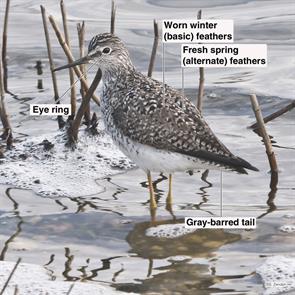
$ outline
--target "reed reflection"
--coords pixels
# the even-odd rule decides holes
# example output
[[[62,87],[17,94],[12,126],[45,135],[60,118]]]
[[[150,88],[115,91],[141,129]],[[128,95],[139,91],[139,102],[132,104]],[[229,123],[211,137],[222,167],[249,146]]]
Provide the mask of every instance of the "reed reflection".
[[[5,194],[10,201],[11,201],[13,205],[13,209],[12,211],[17,221],[16,224],[16,229],[12,234],[5,242],[3,247],[0,253],[0,260],[5,260],[6,253],[8,252],[9,248],[9,246],[21,232],[22,230],[22,226],[24,222],[23,219],[20,214],[19,209],[19,205],[17,201],[11,196],[11,188],[7,188],[9,189],[6,189]]]

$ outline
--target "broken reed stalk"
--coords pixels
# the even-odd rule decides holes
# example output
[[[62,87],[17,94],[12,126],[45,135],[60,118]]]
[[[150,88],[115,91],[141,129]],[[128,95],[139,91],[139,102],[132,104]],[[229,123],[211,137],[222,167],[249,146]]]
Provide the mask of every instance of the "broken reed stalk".
[[[17,285],[15,286],[14,295],[18,295],[19,294],[19,290]]]
[[[110,32],[112,34],[114,34],[115,30],[115,21],[116,11],[116,7],[114,1],[114,0],[112,1],[111,16]]]
[[[3,77],[2,72],[2,62],[0,58],[0,116],[4,131],[2,135],[1,134],[1,138],[6,140],[7,148],[10,149],[12,145],[12,132],[10,123],[6,109],[5,102],[5,94]]]
[[[205,82],[204,73],[204,67],[200,67],[199,70],[199,85],[198,94],[197,107],[201,114],[202,110],[202,103],[204,92],[204,80]]]
[[[73,144],[77,141],[78,137],[78,133],[81,122],[82,119],[86,109],[89,104],[90,100],[100,81],[102,76],[102,72],[99,68],[94,79],[91,84],[83,100],[71,125],[69,128],[68,132],[69,140],[68,145],[73,146]]]
[[[202,113],[202,105],[204,93],[204,84],[205,80],[204,71],[204,67],[200,67],[199,70],[199,84],[197,100],[197,107],[200,113]],[[202,177],[207,178],[209,171],[208,169],[207,169],[203,172]],[[199,10],[197,15],[197,19],[201,19],[202,17],[202,10]]]
[[[2,43],[2,54],[3,72],[3,83],[4,91],[8,93],[9,93],[8,86],[8,78],[7,59],[7,36],[8,18],[9,14],[10,0],[6,0],[6,4],[4,20],[3,28]]]
[[[50,69],[53,87],[54,93],[54,99],[56,103],[56,104],[60,104],[59,100],[59,96],[57,83],[56,74],[53,70],[54,70],[54,66],[52,52],[51,45],[48,28],[47,23],[46,15],[46,11],[44,7],[42,5],[40,6],[41,10],[42,18],[44,31],[46,42],[48,56]],[[59,115],[58,117],[57,115],[58,125],[60,129],[63,128],[64,124],[64,122],[63,117]]]
[[[70,121],[74,116],[76,112],[76,91],[74,83],[75,83],[74,70],[71,68],[69,68],[69,73],[71,89],[71,96],[70,94],[71,100],[71,116],[69,116]],[[60,1],[60,6],[62,17],[64,31],[65,41],[70,51],[71,49],[70,39],[69,35],[67,21],[67,15],[65,6],[63,0]]]
[[[78,37],[80,54],[80,58],[81,58],[86,55],[85,54],[84,44],[85,40],[85,23],[83,20],[82,25],[79,22],[77,25]],[[84,117],[87,127],[89,127],[90,123],[90,105],[89,103],[85,111]],[[80,65],[80,70],[84,76],[84,77],[87,82],[86,68],[84,64]],[[82,81],[81,83],[81,94],[82,100],[84,100],[86,92],[86,91],[83,86]]]
[[[63,36],[54,18],[50,14],[49,19],[49,20],[54,30],[58,40],[63,50],[69,61],[69,62],[73,62],[74,60],[73,56],[65,41]],[[83,77],[81,72],[78,66],[74,66],[73,68],[75,72],[77,77],[79,78],[83,85],[83,86],[87,91],[88,92],[89,91],[89,87],[87,82],[85,78]],[[99,99],[93,92],[92,98],[97,105],[100,105]]]
[[[148,77],[151,77],[152,75],[153,70],[155,62],[157,49],[158,48],[159,38],[159,33],[158,24],[156,20],[154,20],[154,41],[151,56],[149,65],[148,70]]]
[[[266,124],[268,122],[273,120],[287,112],[295,108],[295,100],[291,102],[291,103],[275,112],[263,118],[264,123]],[[257,121],[256,123],[254,123],[250,126],[247,128],[257,129],[258,127]]]
[[[37,71],[38,78],[37,83],[37,89],[43,89],[43,81],[41,77],[39,79],[39,76],[42,76],[43,72],[42,60],[41,62],[41,60],[37,60],[36,62],[36,66],[35,67]]]
[[[70,295],[71,291],[72,292],[74,286],[74,282],[73,284],[71,284],[66,294],[66,295]]]
[[[10,281],[16,270],[18,266],[21,261],[21,257],[20,259],[19,257],[15,265],[9,275],[1,291],[0,290],[0,295],[3,295],[5,290],[7,287]]]
[[[255,94],[251,94],[250,96],[252,107],[253,110],[257,121],[259,134],[263,139],[263,140],[268,158],[271,170],[271,172],[278,173],[278,169],[276,160],[275,155],[272,149],[271,141],[268,134],[264,123],[263,118],[259,104],[257,98]]]
[[[204,73],[204,67],[200,67],[199,70],[199,85],[198,92],[197,103],[197,107],[201,114],[202,110],[202,103],[204,92],[204,80],[205,82]],[[199,10],[198,12],[197,19],[201,19],[202,14],[202,10]]]
[[[85,56],[85,50],[84,46],[85,38],[85,23],[83,20],[82,24],[78,23],[77,25],[78,39],[79,45],[79,49],[80,57],[81,57]],[[85,64],[81,64],[80,67],[81,72],[84,74],[84,78],[86,79],[86,69]],[[83,86],[82,84],[81,87]]]

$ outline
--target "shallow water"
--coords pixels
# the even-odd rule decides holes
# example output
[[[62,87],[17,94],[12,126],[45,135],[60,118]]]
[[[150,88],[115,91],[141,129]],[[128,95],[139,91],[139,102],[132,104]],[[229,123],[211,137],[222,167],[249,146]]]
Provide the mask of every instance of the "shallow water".
[[[248,160],[261,171],[242,175],[223,173],[223,216],[254,216],[259,218],[257,230],[247,231],[200,230],[174,239],[163,239],[147,236],[145,230],[151,226],[146,178],[142,171],[134,169],[95,181],[99,192],[85,197],[87,186],[81,183],[77,195],[62,197],[42,197],[31,190],[17,188],[13,177],[8,184],[0,186],[0,260],[15,261],[19,256],[25,262],[43,265],[54,280],[82,281],[95,283],[104,282],[120,290],[154,294],[259,294],[263,292],[262,279],[254,272],[268,256],[295,254],[294,232],[288,233],[280,230],[281,226],[295,223],[295,163],[294,110],[266,125],[271,135],[280,170],[277,190],[271,190],[269,168],[263,144],[256,134],[247,128],[254,120],[248,94],[254,91],[258,93],[263,113],[267,114],[287,104],[294,96],[294,55],[294,5],[292,1],[209,1],[148,1],[122,1],[118,2],[117,32],[126,41],[133,60],[140,70],[146,71],[152,43],[152,19],[168,17],[192,17],[200,7],[204,15],[211,17],[235,19],[235,40],[242,43],[269,43],[269,67],[265,69],[206,69],[206,97],[204,103],[204,115],[217,136],[236,154]],[[11,9],[10,32],[8,43],[10,74],[9,87],[18,97],[7,96],[7,103],[15,133],[19,140],[29,136],[47,136],[48,132],[58,133],[55,119],[28,117],[28,104],[32,102],[52,102],[52,93],[39,10],[39,0],[26,1],[13,1]],[[182,223],[185,216],[207,216],[220,214],[220,171],[210,171],[206,179],[201,179],[203,171],[190,176],[185,173],[175,173],[173,183],[173,202],[172,212],[165,209],[165,200],[168,188],[167,178],[163,175],[154,175],[158,203],[157,220],[159,224]],[[94,33],[109,30],[109,1],[75,1],[67,4],[73,36],[76,22],[85,19],[87,30],[87,41]],[[173,45],[166,48],[167,82],[176,87],[181,87],[178,47]],[[185,86],[187,95],[193,99],[196,94],[195,86],[198,78],[195,70],[185,70]],[[42,59],[46,65],[43,77],[45,90],[37,93],[34,64],[37,59]],[[60,94],[68,88],[67,71],[58,74]],[[56,64],[63,64],[65,59],[52,34]],[[57,1],[45,1],[47,9],[60,20]],[[160,49],[154,77],[161,77]],[[76,41],[73,37],[73,48],[77,54]],[[4,9],[1,1],[1,16]],[[37,191],[33,183],[30,188]]]

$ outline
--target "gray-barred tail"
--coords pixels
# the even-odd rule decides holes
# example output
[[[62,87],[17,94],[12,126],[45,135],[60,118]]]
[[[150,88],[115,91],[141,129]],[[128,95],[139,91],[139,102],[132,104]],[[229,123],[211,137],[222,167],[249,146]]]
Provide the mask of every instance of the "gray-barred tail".
[[[226,169],[232,170],[242,174],[248,174],[246,170],[245,169],[251,170],[254,171],[259,171],[258,169],[245,160],[239,157],[232,156],[232,157],[225,156],[202,150],[198,150],[200,151],[190,152],[185,152],[185,154],[202,159],[210,163],[220,165],[220,167],[224,167]]]

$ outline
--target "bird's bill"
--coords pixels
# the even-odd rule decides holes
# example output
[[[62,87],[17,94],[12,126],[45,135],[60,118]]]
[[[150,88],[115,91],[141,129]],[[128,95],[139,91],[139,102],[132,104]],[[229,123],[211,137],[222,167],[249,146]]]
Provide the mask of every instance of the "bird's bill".
[[[89,56],[84,56],[86,57],[83,57],[73,62],[68,64],[54,69],[53,71],[57,71],[73,67],[79,65],[89,63],[90,59]]]

